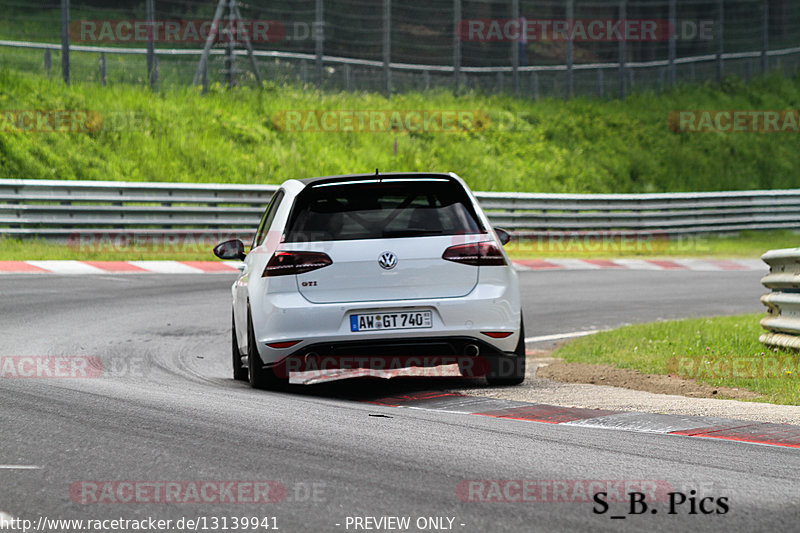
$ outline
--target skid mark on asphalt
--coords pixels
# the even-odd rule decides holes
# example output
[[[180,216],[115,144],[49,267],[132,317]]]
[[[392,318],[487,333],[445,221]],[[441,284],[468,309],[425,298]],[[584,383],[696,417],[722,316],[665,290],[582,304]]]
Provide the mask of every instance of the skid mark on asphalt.
[[[574,408],[470,396],[454,393],[435,391],[409,393],[360,401],[367,403],[392,407],[402,407],[434,411],[443,411],[514,420],[597,428],[725,440],[782,447],[800,448],[800,426],[735,420],[732,419],[633,412],[625,412],[596,409]]]

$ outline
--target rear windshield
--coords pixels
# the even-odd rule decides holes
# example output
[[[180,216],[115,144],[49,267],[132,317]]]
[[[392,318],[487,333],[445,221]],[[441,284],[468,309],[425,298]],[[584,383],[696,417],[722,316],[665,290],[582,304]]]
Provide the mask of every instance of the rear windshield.
[[[458,182],[447,179],[411,180],[385,178],[381,180],[353,183],[325,183],[311,186],[297,198],[289,223],[285,241],[293,242],[371,239],[423,236],[473,234],[484,232],[465,190]]]

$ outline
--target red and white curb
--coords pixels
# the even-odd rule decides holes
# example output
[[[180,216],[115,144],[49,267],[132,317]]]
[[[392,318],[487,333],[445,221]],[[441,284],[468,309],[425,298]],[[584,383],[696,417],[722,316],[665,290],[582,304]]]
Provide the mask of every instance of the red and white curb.
[[[0,274],[76,274],[80,275],[101,274],[230,274],[238,271],[236,267],[241,262],[215,261],[84,261],[62,260],[48,260],[46,261],[0,261]]]
[[[672,259],[668,260],[658,259],[536,259],[514,261],[516,268],[521,271],[532,270],[538,271],[545,270],[590,270],[603,269],[636,270],[683,271],[767,271],[769,267],[760,259],[719,260],[683,259]]]
[[[165,274],[228,274],[237,272],[236,266],[241,263],[233,261],[85,261],[63,260],[43,260],[41,261],[0,261],[0,274],[144,274],[148,273]],[[513,261],[517,271],[587,270],[609,269],[614,270],[705,271],[765,271],[769,268],[761,259],[722,260],[675,259],[671,260],[621,259],[611,260],[605,259],[539,259]]]
[[[709,417],[672,415],[649,413],[616,411],[597,409],[575,408],[471,396],[446,392],[422,392],[388,397],[364,402],[384,406],[399,407],[475,415],[512,420],[639,432],[717,439],[781,447],[800,448],[800,426]]]

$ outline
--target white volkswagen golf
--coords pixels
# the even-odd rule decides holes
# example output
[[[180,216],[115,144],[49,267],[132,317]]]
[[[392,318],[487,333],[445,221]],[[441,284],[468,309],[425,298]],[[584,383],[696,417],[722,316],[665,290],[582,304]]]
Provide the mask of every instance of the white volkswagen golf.
[[[222,259],[242,259],[243,270],[233,286],[232,351],[233,376],[258,388],[277,388],[287,383],[292,372],[348,368],[380,370],[457,364],[464,376],[484,376],[493,385],[521,384],[525,375],[525,345],[517,275],[503,249],[509,233],[492,227],[466,184],[456,174],[384,173],[287,180],[273,196],[261,220],[249,253],[238,239],[217,244],[213,252]]]

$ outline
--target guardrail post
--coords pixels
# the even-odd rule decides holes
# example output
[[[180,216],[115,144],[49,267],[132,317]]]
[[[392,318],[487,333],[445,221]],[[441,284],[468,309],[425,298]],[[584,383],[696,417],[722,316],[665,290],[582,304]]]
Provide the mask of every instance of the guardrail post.
[[[70,38],[69,34],[70,14],[70,7],[69,0],[61,0],[61,18],[62,26],[61,30],[62,44],[62,73],[65,84],[70,85]]]
[[[669,43],[669,83],[670,87],[674,87],[676,80],[676,67],[675,63],[676,55],[676,48],[677,40],[676,36],[677,12],[676,0],[669,0],[669,26],[670,30]]]
[[[105,52],[101,52],[100,57],[100,64],[101,82],[103,86],[107,86],[107,68],[106,57]]]
[[[718,83],[722,81],[724,74],[723,60],[724,46],[724,0],[718,0],[717,15],[718,15],[717,24],[717,42],[716,65],[717,77]]]
[[[461,0],[454,0],[453,9],[453,57],[455,94],[459,94],[461,81],[460,79],[461,61],[461,41],[460,28],[462,13],[462,7]]]
[[[769,39],[769,0],[762,0],[762,40],[761,63],[762,74],[766,74],[769,66],[768,61]]]
[[[533,97],[534,101],[539,99],[539,84],[538,75],[536,71],[531,71],[531,81]]]
[[[44,67],[47,75],[48,74],[49,76],[51,68],[52,64],[51,51],[50,49],[45,49],[44,54]]]
[[[321,86],[323,82],[323,57],[324,35],[324,19],[323,0],[316,0],[315,19],[315,23],[316,27],[312,30],[312,34],[315,41],[316,69],[317,82]]]
[[[391,99],[392,87],[391,72],[390,68],[391,54],[391,0],[384,0],[383,5],[383,64],[385,88],[387,99]]]
[[[627,49],[625,36],[623,36],[619,42],[619,71],[620,93],[620,98],[625,99],[627,91],[626,86],[626,63]],[[619,19],[624,21],[627,17],[627,0],[620,0],[619,7]]]

